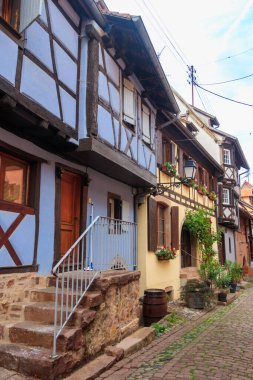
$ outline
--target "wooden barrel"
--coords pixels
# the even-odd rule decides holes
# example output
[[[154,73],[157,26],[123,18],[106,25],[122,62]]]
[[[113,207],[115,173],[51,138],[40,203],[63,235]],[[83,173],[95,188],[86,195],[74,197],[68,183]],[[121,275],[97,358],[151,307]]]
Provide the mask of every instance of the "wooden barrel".
[[[148,289],[144,291],[143,308],[143,322],[144,326],[149,326],[153,323],[157,322],[164,317],[167,313],[167,296],[164,290],[162,289]]]

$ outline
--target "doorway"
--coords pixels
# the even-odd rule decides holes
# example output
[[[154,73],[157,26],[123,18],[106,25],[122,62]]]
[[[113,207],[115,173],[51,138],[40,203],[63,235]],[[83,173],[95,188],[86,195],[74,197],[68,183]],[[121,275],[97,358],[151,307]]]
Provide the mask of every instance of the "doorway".
[[[81,176],[75,173],[65,170],[61,173],[60,195],[61,193],[60,202],[60,252],[62,257],[74,243],[80,235],[80,219],[81,213],[80,209],[81,197]]]
[[[181,268],[191,267],[193,264],[191,248],[191,236],[189,231],[183,227],[182,229],[181,236]]]

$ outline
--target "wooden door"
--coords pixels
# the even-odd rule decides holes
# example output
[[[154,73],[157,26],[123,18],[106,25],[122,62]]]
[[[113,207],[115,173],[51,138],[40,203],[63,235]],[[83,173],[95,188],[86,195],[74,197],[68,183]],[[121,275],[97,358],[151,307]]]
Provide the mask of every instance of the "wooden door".
[[[190,232],[187,230],[183,228],[182,230],[181,237],[181,267],[183,268],[192,266],[191,247],[191,241]]]
[[[61,178],[61,196],[60,217],[60,221],[61,239],[60,237],[61,247],[60,252],[62,257],[72,245],[76,241],[80,234],[80,208],[81,186],[81,177],[77,174],[67,171],[63,171]]]

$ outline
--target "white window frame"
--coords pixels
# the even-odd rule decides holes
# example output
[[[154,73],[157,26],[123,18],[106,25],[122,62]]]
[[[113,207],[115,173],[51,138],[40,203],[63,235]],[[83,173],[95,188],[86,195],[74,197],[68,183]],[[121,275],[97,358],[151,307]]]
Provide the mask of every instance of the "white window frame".
[[[225,165],[231,165],[231,151],[228,149],[224,149],[223,152],[223,161]]]
[[[148,107],[144,104],[142,104],[142,138],[144,142],[150,145],[151,143],[151,111],[149,107]]]
[[[222,202],[223,204],[228,205],[230,204],[230,190],[227,188],[223,188],[223,193]]]

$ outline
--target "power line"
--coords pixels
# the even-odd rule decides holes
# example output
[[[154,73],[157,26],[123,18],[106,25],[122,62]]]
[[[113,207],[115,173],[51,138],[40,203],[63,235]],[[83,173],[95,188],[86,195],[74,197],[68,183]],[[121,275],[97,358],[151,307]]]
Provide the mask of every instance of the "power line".
[[[206,63],[204,63],[200,65],[197,66],[200,67],[214,63],[220,62],[225,60],[233,58],[237,56],[242,55],[248,52],[253,50],[253,48],[249,48],[249,49],[243,51],[226,57],[218,59],[218,60],[213,61]]]
[[[251,107],[253,107],[253,104],[250,104],[243,102],[232,99],[221,95],[213,92],[202,87],[195,82],[194,84],[201,89],[216,96],[220,97],[226,100],[228,100],[234,102],[238,104],[245,105]]]
[[[181,51],[182,52],[181,54],[179,50],[181,50],[181,49],[176,47],[176,43],[174,43],[168,35],[169,32],[167,28],[163,26],[163,23],[161,19],[155,13],[153,6],[151,10],[150,7],[148,7],[145,1],[146,0],[142,0],[145,7],[148,11],[153,19],[155,20],[155,24],[158,25],[159,25],[160,30],[163,34],[174,50],[185,66],[189,66],[188,65],[184,56],[183,58],[184,53]],[[153,8],[153,12],[152,10]]]
[[[234,79],[221,82],[213,83],[200,83],[200,85],[206,85],[204,86],[211,85],[216,85],[228,83],[241,80],[249,77],[253,76],[253,72],[252,74],[249,74],[249,75]]]

